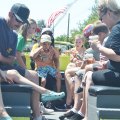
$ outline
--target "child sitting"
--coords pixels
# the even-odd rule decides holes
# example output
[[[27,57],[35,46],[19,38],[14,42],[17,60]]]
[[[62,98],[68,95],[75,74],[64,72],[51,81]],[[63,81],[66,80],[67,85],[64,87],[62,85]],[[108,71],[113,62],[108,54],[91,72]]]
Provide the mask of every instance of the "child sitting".
[[[46,84],[46,78],[49,73],[51,76],[56,78],[56,84],[57,92],[60,92],[61,88],[61,75],[59,69],[59,55],[55,49],[51,46],[51,37],[49,35],[45,34],[41,36],[40,45],[34,50],[32,50],[30,56],[31,54],[31,56],[35,61],[37,68],[38,75],[42,78],[41,83],[41,84],[44,88]]]

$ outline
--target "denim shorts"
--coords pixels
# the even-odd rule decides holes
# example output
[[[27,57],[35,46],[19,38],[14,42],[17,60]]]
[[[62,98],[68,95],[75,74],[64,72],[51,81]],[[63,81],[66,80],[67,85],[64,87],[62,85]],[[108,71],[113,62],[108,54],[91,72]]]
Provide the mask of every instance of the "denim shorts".
[[[25,72],[26,70],[20,66],[16,64],[17,65],[12,65],[4,64],[0,64],[0,69],[4,71],[8,70],[12,70],[13,69],[18,71],[20,75],[25,76]]]

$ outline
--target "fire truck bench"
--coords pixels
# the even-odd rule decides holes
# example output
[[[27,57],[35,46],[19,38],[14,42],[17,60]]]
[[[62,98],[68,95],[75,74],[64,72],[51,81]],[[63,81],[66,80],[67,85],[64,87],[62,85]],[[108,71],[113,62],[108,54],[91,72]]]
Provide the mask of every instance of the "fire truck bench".
[[[89,90],[88,103],[88,120],[93,120],[108,119],[120,119],[120,88],[118,87],[113,87],[103,86],[99,86],[95,85],[97,86],[91,86]]]
[[[10,115],[10,116],[15,117],[30,117],[31,115],[31,109],[30,105],[31,101],[30,100],[32,92],[32,88],[31,87],[27,85],[13,84],[9,84],[3,83],[2,85],[1,83],[1,88],[3,99],[4,104],[7,111]]]

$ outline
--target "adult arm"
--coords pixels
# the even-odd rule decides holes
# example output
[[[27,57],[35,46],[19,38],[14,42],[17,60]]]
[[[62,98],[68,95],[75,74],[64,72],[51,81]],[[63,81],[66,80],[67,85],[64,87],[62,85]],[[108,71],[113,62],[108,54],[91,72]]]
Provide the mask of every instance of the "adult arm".
[[[4,57],[0,52],[0,62],[7,64],[11,64],[15,61],[16,57],[14,56]]]
[[[22,57],[22,53],[18,51],[17,50],[16,57],[16,58],[18,62],[21,67],[26,68],[26,66],[24,62]]]

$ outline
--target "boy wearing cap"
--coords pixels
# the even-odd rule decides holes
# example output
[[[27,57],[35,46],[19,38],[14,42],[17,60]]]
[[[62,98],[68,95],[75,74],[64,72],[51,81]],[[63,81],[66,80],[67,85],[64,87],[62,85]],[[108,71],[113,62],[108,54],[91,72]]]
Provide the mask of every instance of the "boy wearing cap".
[[[61,88],[61,75],[59,69],[59,56],[56,51],[51,45],[51,37],[49,35],[45,34],[41,36],[40,45],[40,47],[36,48],[38,49],[32,50],[30,55],[35,61],[37,68],[38,74],[42,79],[42,86],[45,87],[46,82],[46,78],[49,73],[52,77],[55,77],[57,82],[56,83],[57,92],[60,92]]]
[[[29,11],[28,7],[23,4],[18,3],[14,4],[9,12],[7,20],[1,17],[0,18],[0,75],[1,73],[1,72],[5,74],[5,79],[3,79],[0,81],[15,82],[24,84],[28,84],[33,87],[32,103],[33,119],[36,120],[45,120],[44,116],[43,118],[40,112],[39,101],[39,97],[40,99],[39,93],[47,93],[49,94],[48,97],[50,96],[50,92],[50,91],[42,87],[38,86],[39,84],[39,79],[36,71],[28,70],[25,69],[20,67],[21,66],[15,66],[13,65],[14,61],[16,58],[16,47],[18,38],[17,33],[13,30],[16,30],[24,23],[28,22],[27,18],[28,19],[30,11]],[[2,103],[2,99],[0,96],[0,119],[5,120],[12,120],[12,119],[7,113],[4,108],[3,101]],[[56,93],[57,97],[58,95],[58,93]],[[1,96],[1,92],[0,90],[0,94]],[[53,96],[55,95],[53,94],[51,94]],[[54,93],[56,92],[51,92]]]

